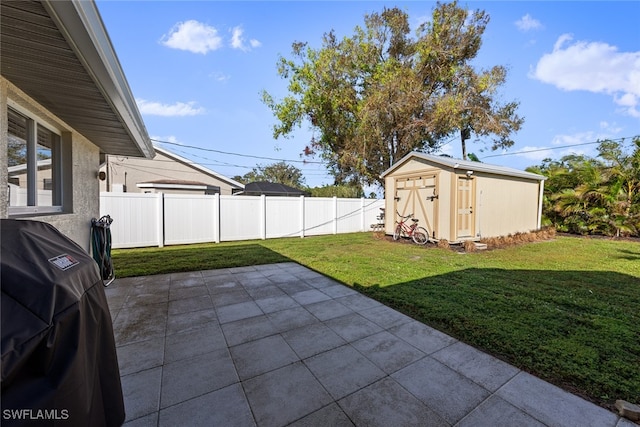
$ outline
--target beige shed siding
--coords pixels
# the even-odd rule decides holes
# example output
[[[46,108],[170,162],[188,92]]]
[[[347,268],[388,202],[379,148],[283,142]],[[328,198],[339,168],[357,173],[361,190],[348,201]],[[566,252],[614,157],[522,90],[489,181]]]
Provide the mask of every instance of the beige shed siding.
[[[403,215],[414,214],[419,221],[419,225],[424,227],[431,233],[436,226],[440,211],[438,210],[439,200],[427,201],[427,197],[433,195],[435,182],[440,180],[441,170],[419,159],[409,159],[398,173],[385,177],[385,186],[387,193],[391,188],[392,196],[386,198],[385,209],[386,215],[385,230],[386,234],[393,234],[396,223],[399,219],[398,212]],[[395,200],[400,195],[401,200]]]
[[[478,231],[482,237],[489,236],[500,236],[520,232],[530,231],[536,229],[538,221],[538,212],[539,182],[520,179],[516,178],[506,179],[494,176],[477,176],[477,197],[478,213],[477,217]]]
[[[385,202],[386,212],[385,233],[392,234],[398,219],[397,210],[402,214],[414,213],[420,224],[429,230],[430,237],[454,242],[485,237],[493,237],[534,230],[538,227],[539,197],[542,177],[516,170],[484,164],[478,164],[449,158],[445,160],[426,155],[409,156],[385,173]],[[430,201],[430,195],[436,197]]]
[[[60,214],[42,215],[22,215],[18,218],[42,221],[51,224],[86,250],[90,249],[90,231],[91,219],[99,215],[99,185],[96,175],[99,165],[99,148],[32,99],[4,78],[0,78],[0,97],[2,120],[2,139],[0,149],[0,200],[2,208],[0,212],[0,217],[8,219],[7,160],[8,141],[6,120],[7,114],[7,106],[9,102],[31,112],[45,123],[50,125],[61,131],[61,139],[66,149],[72,152],[69,168],[64,171],[64,179],[69,180],[73,179],[70,188],[72,193],[65,196],[65,212]]]
[[[156,150],[156,156],[152,159],[112,156],[108,156],[108,166],[110,170],[110,182],[102,181],[100,185],[100,191],[112,191],[113,184],[126,185],[126,192],[143,193],[149,189],[137,188],[136,183],[170,179],[171,180],[196,181],[220,188],[220,195],[231,195],[233,187],[227,182],[218,179],[168,157]],[[185,194],[194,194],[194,191],[176,193],[162,190],[166,193]],[[198,194],[204,194],[203,190]],[[105,170],[106,166],[100,170]]]

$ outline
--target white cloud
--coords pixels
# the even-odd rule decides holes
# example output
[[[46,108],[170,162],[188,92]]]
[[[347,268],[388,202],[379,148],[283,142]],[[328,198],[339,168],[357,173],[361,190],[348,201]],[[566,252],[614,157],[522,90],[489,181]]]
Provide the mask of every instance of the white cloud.
[[[194,20],[177,23],[167,34],[163,35],[160,41],[165,46],[176,49],[185,50],[195,53],[205,54],[218,49],[222,47],[223,43],[222,38],[219,36],[216,28]]]
[[[540,21],[533,18],[528,13],[521,18],[515,22],[516,27],[521,31],[526,32],[526,31],[542,29],[543,27]]]
[[[161,136],[151,135],[149,138],[155,142],[167,142],[172,144],[176,144],[183,145],[178,139],[178,138],[173,135],[167,136]]]
[[[231,77],[221,72],[214,72],[210,74],[210,75],[213,79],[219,82],[223,82],[228,81]]]
[[[245,38],[243,37],[244,31],[241,26],[236,26],[230,30],[232,34],[231,40],[230,44],[232,48],[237,49],[244,51],[248,51],[253,48],[261,47],[261,42],[255,39],[249,40],[249,46],[245,42]]]
[[[572,134],[561,134],[555,135],[552,139],[551,144],[556,146],[560,146],[582,144],[596,141],[600,136],[592,131],[585,131]]]
[[[542,56],[529,76],[545,83],[553,84],[560,89],[568,91],[582,90],[597,93],[602,93],[612,96],[614,102],[621,107],[626,114],[640,118],[640,51],[634,52],[619,52],[617,47],[601,42],[588,42],[580,41],[574,42],[571,35],[565,34],[560,36],[554,45],[553,51]]]
[[[519,157],[535,161],[540,161],[546,158],[559,159],[567,155],[584,155],[593,157],[597,155],[596,149],[599,141],[616,138],[616,134],[622,129],[613,124],[604,121],[599,123],[600,131],[590,131],[578,132],[571,134],[558,134],[553,137],[548,146],[527,146],[520,148],[513,154]]]
[[[242,34],[243,34],[243,29],[240,27],[235,27],[231,30],[232,32],[231,47],[235,49],[239,49],[244,50]]]
[[[148,101],[143,99],[136,99],[136,102],[142,114],[154,115],[170,117],[179,116],[192,116],[202,114],[206,111],[200,107],[195,107],[195,102],[191,102],[185,103],[181,102],[177,102],[171,105],[159,103],[159,102]]]
[[[530,146],[525,146],[520,149],[516,152],[513,153],[515,156],[523,158],[534,161],[541,161],[546,158],[554,158],[558,154],[548,147]]]
[[[601,130],[613,135],[618,134],[624,129],[615,123],[610,123],[606,121],[601,121],[599,124]]]

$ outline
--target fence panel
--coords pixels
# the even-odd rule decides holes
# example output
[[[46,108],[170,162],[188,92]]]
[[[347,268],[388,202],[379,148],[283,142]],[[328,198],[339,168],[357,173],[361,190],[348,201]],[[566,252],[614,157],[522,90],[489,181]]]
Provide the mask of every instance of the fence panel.
[[[157,246],[164,244],[158,238],[158,231],[161,226],[158,221],[158,208],[161,194],[125,193],[100,193],[100,209],[101,215],[109,215],[115,220],[110,228],[112,236],[112,248],[123,248]]]
[[[381,199],[365,199],[364,204],[364,217],[365,231],[372,231],[371,225],[378,224],[381,222],[377,219],[382,212],[384,212],[380,210],[385,208],[385,200]]]
[[[337,233],[346,233],[363,231],[362,200],[358,199],[337,199]]]
[[[113,248],[124,248],[226,241],[247,240],[369,231],[370,225],[376,223],[376,216],[380,214],[379,208],[384,206],[384,200],[295,197],[234,196],[201,196],[166,194],[118,193],[103,192],[100,196],[100,215],[110,214],[114,221],[111,227]]]
[[[333,198],[305,198],[305,210],[304,221],[305,227],[304,234],[308,236],[328,234],[333,234],[334,230],[335,207]]]
[[[266,238],[296,237],[301,235],[302,218],[301,217],[301,203],[305,202],[305,198],[295,197],[268,197],[265,199],[266,225]]]
[[[165,245],[178,244],[203,243],[216,241],[218,217],[217,207],[218,197],[214,197],[206,195],[188,195],[164,194],[164,241]]]
[[[231,241],[261,239],[264,228],[264,222],[262,217],[261,200],[261,196],[220,196],[220,241]]]

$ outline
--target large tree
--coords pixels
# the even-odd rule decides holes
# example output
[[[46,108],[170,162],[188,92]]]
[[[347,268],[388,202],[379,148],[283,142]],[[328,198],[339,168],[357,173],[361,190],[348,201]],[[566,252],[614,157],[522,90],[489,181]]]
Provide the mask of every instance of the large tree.
[[[302,171],[298,168],[283,161],[267,165],[258,165],[245,175],[234,177],[234,179],[244,184],[260,181],[264,181],[283,184],[296,188],[303,189],[305,188],[305,179]]]
[[[437,4],[430,21],[420,26],[414,39],[411,35],[407,14],[396,7],[365,16],[364,27],[357,26],[352,36],[339,40],[333,31],[325,34],[321,49],[313,49],[305,43],[293,43],[293,59],[279,58],[278,72],[288,83],[288,95],[278,102],[268,92],[263,92],[263,100],[272,110],[278,122],[274,127],[274,137],[287,136],[304,123],[308,122],[316,135],[304,152],[308,155],[318,154],[327,164],[337,184],[356,182],[363,185],[382,182],[379,175],[410,151],[435,151],[451,134],[473,132],[480,136],[498,135],[491,148],[507,147],[513,143],[507,138],[510,132],[518,129],[521,121],[516,114],[517,102],[501,105],[495,101],[496,91],[504,81],[506,73],[503,67],[477,73],[468,64],[477,55],[489,17],[482,11],[469,12],[455,3]]]

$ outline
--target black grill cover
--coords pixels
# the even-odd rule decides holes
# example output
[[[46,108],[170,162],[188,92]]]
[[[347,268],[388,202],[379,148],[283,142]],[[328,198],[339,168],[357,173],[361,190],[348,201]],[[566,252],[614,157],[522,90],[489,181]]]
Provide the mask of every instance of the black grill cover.
[[[125,412],[111,319],[101,277],[95,262],[85,251],[50,225],[42,222],[2,219],[0,231],[1,250],[0,254],[1,318],[1,404],[0,423],[4,426],[18,425],[118,426],[124,422]]]

